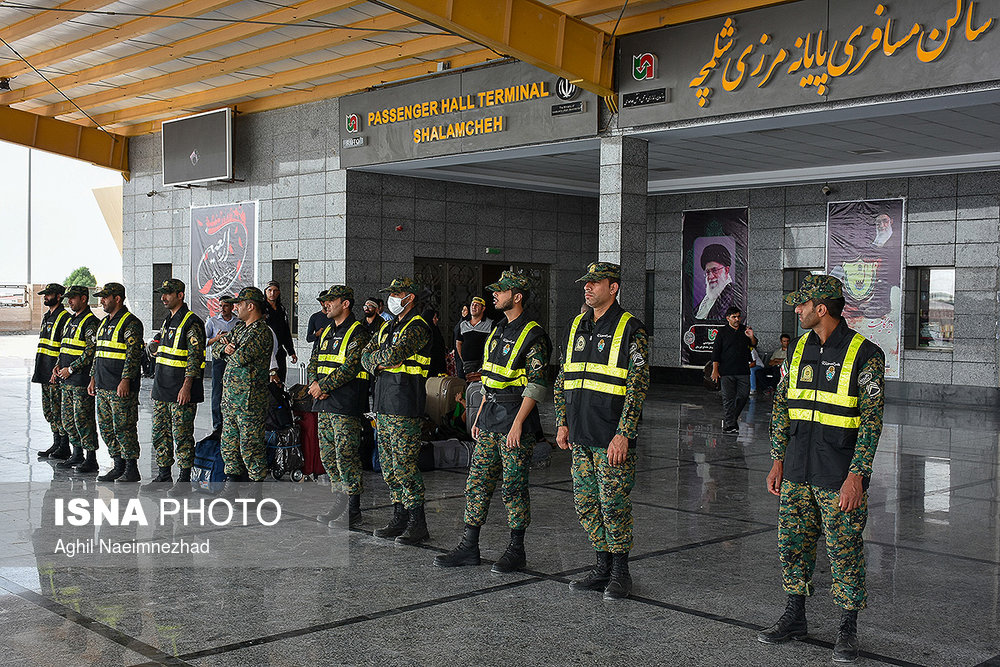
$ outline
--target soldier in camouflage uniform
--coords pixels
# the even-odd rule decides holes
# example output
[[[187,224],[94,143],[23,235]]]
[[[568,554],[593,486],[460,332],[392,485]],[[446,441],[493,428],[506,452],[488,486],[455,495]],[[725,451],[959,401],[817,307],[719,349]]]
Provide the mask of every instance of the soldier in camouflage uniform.
[[[262,482],[268,473],[264,435],[264,423],[268,406],[268,380],[273,341],[272,333],[264,318],[264,306],[266,302],[263,292],[255,287],[245,287],[233,298],[225,299],[229,303],[234,303],[236,312],[241,322],[212,346],[213,356],[227,360],[223,381],[221,452],[225,465],[226,480],[220,495],[234,498],[238,491],[238,484],[245,481]],[[260,490],[259,485],[255,490],[256,495]]]
[[[637,427],[649,383],[648,340],[643,324],[619,305],[616,299],[620,285],[620,266],[598,261],[588,266],[588,272],[577,281],[585,283],[584,298],[590,310],[576,317],[563,348],[563,363],[555,383],[554,392],[558,447],[572,449],[572,470],[576,510],[596,552],[597,562],[592,572],[570,584],[572,590],[604,590],[604,600],[617,600],[629,596],[632,581],[628,570],[628,558],[632,545],[632,516],[630,495],[635,477]]]
[[[38,457],[64,460],[70,457],[69,441],[61,420],[61,388],[53,378],[53,371],[56,365],[60,350],[60,345],[65,325],[73,316],[61,305],[65,288],[57,283],[49,283],[38,294],[43,296],[45,306],[49,309],[43,316],[35,360],[35,364],[31,381],[41,385],[43,415],[49,424],[53,434],[53,444],[49,449],[38,452]]]
[[[431,348],[431,330],[416,309],[416,285],[411,278],[397,278],[382,292],[389,292],[388,306],[395,319],[384,323],[377,334],[369,342],[362,355],[362,367],[375,378],[374,402],[381,467],[393,504],[393,517],[386,526],[374,531],[375,537],[396,538],[397,543],[409,546],[429,538],[424,511],[424,484],[417,463],[421,440],[421,424],[425,416],[426,380],[429,373]]]
[[[93,473],[99,470],[96,458],[97,440],[94,398],[87,393],[90,376],[90,371],[96,350],[96,334],[98,327],[98,320],[89,307],[89,291],[87,287],[78,285],[69,287],[66,293],[67,302],[74,315],[65,327],[60,345],[60,354],[52,377],[61,379],[62,391],[61,415],[73,452],[72,456],[58,464],[59,468],[72,468],[79,473]]]
[[[362,428],[362,416],[368,405],[368,373],[361,368],[361,355],[371,336],[367,327],[356,319],[351,310],[354,304],[354,291],[349,287],[336,284],[318,296],[324,313],[332,322],[323,329],[314,347],[308,367],[309,394],[314,398],[313,411],[318,412],[318,435],[322,462],[331,482],[331,490],[341,496],[329,513],[316,517],[332,527],[336,526],[346,506],[348,510],[349,527],[354,528],[362,523],[360,504],[362,489],[362,476],[359,452]]]
[[[527,277],[506,270],[498,282],[486,287],[494,293],[494,306],[504,315],[486,340],[482,367],[483,397],[472,431],[476,446],[473,453],[466,488],[465,535],[455,550],[435,557],[434,564],[440,568],[480,564],[479,535],[481,527],[486,521],[490,500],[498,482],[502,480],[502,497],[506,506],[511,538],[506,550],[493,566],[492,571],[499,574],[514,572],[526,566],[524,535],[531,518],[528,485],[529,468],[540,424],[537,406],[545,397],[547,385],[546,374],[552,346],[545,331],[523,311],[529,285]]]
[[[827,551],[830,559],[834,602],[843,609],[833,659],[838,662],[852,662],[858,658],[857,613],[866,606],[863,530],[867,520],[867,488],[881,431],[884,405],[884,352],[847,326],[841,315],[844,305],[842,283],[832,276],[816,275],[806,277],[800,289],[786,296],[786,303],[793,305],[803,328],[812,330],[789,347],[789,356],[784,363],[785,373],[775,393],[771,424],[772,468],[767,478],[768,491],[779,496],[779,553],[783,571],[783,588],[789,596],[785,612],[775,625],[757,634],[760,642],[773,644],[808,635],[804,597],[812,594],[817,542],[821,531],[826,534]]]
[[[98,481],[138,482],[141,478],[137,465],[139,446],[137,432],[139,391],[141,378],[141,359],[144,347],[142,322],[124,306],[125,288],[119,283],[108,283],[96,294],[101,300],[101,305],[106,314],[99,327],[97,337],[97,348],[88,391],[91,396],[96,396],[98,421],[102,436],[114,461],[114,467],[107,473],[98,477]]]
[[[155,360],[155,370],[151,395],[153,403],[152,437],[158,474],[143,490],[165,490],[167,484],[173,481],[171,469],[175,454],[179,467],[179,475],[176,486],[169,490],[175,493],[190,487],[190,477],[194,456],[194,422],[198,403],[204,400],[203,380],[206,354],[205,322],[188,308],[184,301],[185,285],[181,280],[172,278],[164,281],[154,292],[160,294],[163,305],[169,311],[155,340],[158,344]]]

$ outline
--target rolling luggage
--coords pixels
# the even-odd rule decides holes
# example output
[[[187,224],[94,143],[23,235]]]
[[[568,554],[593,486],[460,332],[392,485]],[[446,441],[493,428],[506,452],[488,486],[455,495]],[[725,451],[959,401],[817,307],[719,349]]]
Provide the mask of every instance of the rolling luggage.
[[[454,410],[457,397],[465,391],[465,381],[458,377],[446,376],[428,378],[426,382],[426,391],[427,395],[426,406],[427,415],[436,426],[441,426]]]
[[[317,412],[305,412],[296,410],[294,414],[297,418],[300,432],[299,437],[303,461],[302,472],[306,475],[317,476],[325,473],[320,456],[317,425]]]
[[[224,464],[221,453],[221,445],[218,432],[214,432],[196,444],[194,458],[191,474],[191,483],[194,491],[210,494],[215,494],[220,491],[225,480]]]
[[[451,439],[432,442],[435,469],[445,469],[468,468],[470,464],[474,443],[453,438]]]
[[[465,413],[467,429],[471,436],[472,427],[478,414],[479,408],[483,400],[482,391],[482,382],[474,382],[469,384],[466,390],[466,409]]]
[[[291,481],[296,482],[302,481],[304,474],[302,470],[303,464],[303,458],[299,443],[299,436],[300,428],[297,423],[289,427],[278,431],[266,431],[265,438],[269,471],[275,480],[280,480],[287,475]]]

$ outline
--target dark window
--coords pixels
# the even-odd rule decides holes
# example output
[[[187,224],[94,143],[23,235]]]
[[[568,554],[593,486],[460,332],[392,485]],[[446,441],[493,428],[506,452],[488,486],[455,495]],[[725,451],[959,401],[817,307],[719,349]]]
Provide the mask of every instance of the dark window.
[[[954,325],[955,269],[948,267],[907,267],[904,300],[904,344],[907,349],[934,349],[951,350],[954,345]]]
[[[297,258],[292,260],[272,260],[272,280],[279,282],[281,293],[281,300],[288,314],[291,332],[293,337],[298,337],[298,317],[299,287],[298,282],[299,266]]]
[[[655,271],[646,271],[645,298],[644,321],[646,331],[650,336],[653,332],[654,310],[655,282]]]

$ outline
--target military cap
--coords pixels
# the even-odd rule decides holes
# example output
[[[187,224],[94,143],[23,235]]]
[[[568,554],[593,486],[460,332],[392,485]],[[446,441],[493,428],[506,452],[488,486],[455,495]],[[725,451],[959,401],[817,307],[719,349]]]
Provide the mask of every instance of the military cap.
[[[73,285],[68,288],[64,296],[67,298],[75,296],[81,296],[89,298],[89,288],[85,286],[81,285]]]
[[[472,303],[476,303],[485,306],[486,304],[485,299],[479,296],[474,296],[471,300]]]
[[[236,296],[224,298],[221,301],[225,303],[230,303],[234,304],[244,301],[252,301],[263,305],[266,301],[264,294],[258,287],[249,286],[241,289]]]
[[[65,288],[61,284],[57,283],[47,283],[44,288],[36,293],[40,295],[57,294],[61,294],[65,293]]]
[[[185,284],[180,280],[175,278],[171,278],[164,281],[160,287],[153,290],[153,293],[163,294],[168,293],[176,293],[185,291]]]
[[[111,296],[118,296],[125,297],[125,288],[122,284],[115,282],[109,282],[111,283],[106,283],[100,291],[95,292],[94,296],[98,297]]]
[[[344,285],[334,285],[319,295],[318,300],[321,301],[331,301],[340,298],[348,298],[353,304],[354,298],[354,293],[352,288]]]
[[[830,275],[808,275],[803,281],[799,289],[786,295],[785,300],[786,304],[794,306],[810,300],[833,299],[843,298],[843,286],[840,280]]]
[[[498,281],[486,287],[487,290],[494,292],[500,292],[512,289],[528,290],[530,286],[530,282],[527,277],[523,275],[510,270],[505,270]]]
[[[406,277],[399,277],[392,280],[389,286],[381,289],[380,291],[384,293],[411,293],[416,294],[418,290],[418,287],[416,283],[412,278]]]
[[[586,275],[579,278],[576,282],[584,282],[599,281],[605,279],[616,281],[620,281],[620,266],[616,264],[605,262],[597,262],[589,264]]]

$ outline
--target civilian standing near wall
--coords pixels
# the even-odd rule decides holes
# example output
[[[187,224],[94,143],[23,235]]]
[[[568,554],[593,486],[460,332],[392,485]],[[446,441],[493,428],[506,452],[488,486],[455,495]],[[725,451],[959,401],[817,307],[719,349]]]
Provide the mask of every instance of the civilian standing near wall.
[[[306,341],[312,344],[314,351],[318,346],[320,337],[325,329],[333,322],[326,314],[324,309],[321,304],[320,310],[311,314],[307,327]],[[326,290],[321,290],[316,298],[322,302],[321,299]]]
[[[287,374],[287,367],[286,358],[290,357],[293,364],[298,362],[290,327],[288,314],[281,301],[280,283],[273,280],[268,283],[265,293],[267,299],[265,308],[267,325],[274,331],[278,342],[278,347],[275,353],[278,366],[278,375],[282,383],[286,382]]]
[[[43,304],[48,309],[42,320],[31,383],[41,384],[42,406],[43,414],[53,434],[53,444],[49,449],[38,452],[38,457],[64,460],[70,457],[69,441],[61,417],[61,389],[53,374],[60,352],[60,345],[65,325],[72,319],[72,315],[61,305],[65,288],[59,283],[48,283],[38,294],[43,296]]]
[[[73,452],[71,457],[56,465],[60,468],[72,468],[79,473],[98,472],[96,453],[98,447],[95,414],[95,399],[87,393],[91,369],[96,351],[96,336],[98,321],[89,306],[89,290],[86,286],[74,285],[66,291],[67,304],[74,313],[73,317],[66,325],[60,347],[60,354],[53,375],[53,382],[57,378],[61,381],[62,389],[61,415]]]
[[[751,348],[758,344],[752,329],[741,324],[741,310],[733,305],[726,312],[727,325],[720,327],[714,345],[712,356],[712,380],[720,384],[723,408],[722,431],[727,434],[739,434],[738,420],[749,399],[750,387],[750,364],[752,360]]]
[[[469,308],[470,312],[470,318],[460,323],[460,327],[456,342],[456,349],[463,361],[464,375],[478,372],[483,363],[485,343],[493,328],[493,321],[485,316],[485,299],[477,296],[472,298]]]
[[[223,300],[220,307],[222,312],[209,318],[206,323],[206,349],[211,350],[214,345],[225,334],[230,332],[240,320],[233,314],[234,305]],[[221,430],[223,422],[222,418],[221,403],[223,388],[223,379],[226,363],[224,358],[213,355],[212,366],[212,407],[213,431],[217,432]]]

